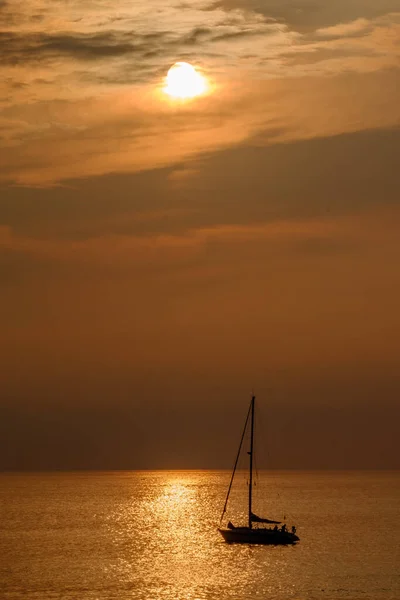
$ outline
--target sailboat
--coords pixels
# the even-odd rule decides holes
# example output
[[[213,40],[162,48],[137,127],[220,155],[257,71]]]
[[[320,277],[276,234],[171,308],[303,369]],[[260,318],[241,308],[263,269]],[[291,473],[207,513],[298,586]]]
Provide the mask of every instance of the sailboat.
[[[286,523],[265,518],[258,517],[253,511],[252,507],[253,497],[253,467],[254,445],[254,427],[255,405],[255,395],[252,396],[238,450],[226,498],[222,513],[218,530],[221,534],[226,542],[231,543],[236,543],[282,545],[287,545],[296,543],[300,539],[296,534],[296,529],[293,525],[290,532],[287,528]],[[235,474],[249,421],[250,419],[250,447],[248,452],[249,458],[248,504],[248,523],[244,526],[235,526],[229,521],[226,527],[222,527]]]

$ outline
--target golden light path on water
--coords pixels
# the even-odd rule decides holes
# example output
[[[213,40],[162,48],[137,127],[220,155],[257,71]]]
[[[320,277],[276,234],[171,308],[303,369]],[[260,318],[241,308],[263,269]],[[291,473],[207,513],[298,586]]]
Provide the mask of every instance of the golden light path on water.
[[[284,577],[286,558],[280,548],[273,549],[269,556],[264,553],[263,562],[259,562],[260,548],[246,546],[233,548],[225,543],[217,530],[218,520],[216,508],[221,508],[227,482],[218,475],[186,472],[181,474],[164,472],[143,475],[141,500],[123,503],[110,521],[117,546],[128,537],[130,541],[128,554],[118,560],[118,578],[127,582],[136,579],[135,598],[171,599],[180,598],[187,600],[214,600],[216,589],[224,590],[229,598],[234,597],[238,590],[262,586],[265,590],[273,586],[274,592],[281,586],[278,575],[282,575],[282,583],[287,592],[288,584]],[[272,581],[265,568],[273,556],[274,576]],[[140,591],[141,584],[146,593]]]

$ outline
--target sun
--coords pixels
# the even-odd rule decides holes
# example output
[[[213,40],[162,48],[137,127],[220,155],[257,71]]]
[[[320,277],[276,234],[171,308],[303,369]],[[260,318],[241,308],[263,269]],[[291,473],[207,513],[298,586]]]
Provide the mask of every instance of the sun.
[[[166,79],[166,87],[164,88],[164,92],[173,98],[188,99],[199,96],[206,92],[207,88],[207,84],[205,79],[191,64],[184,62],[176,62],[169,70]]]

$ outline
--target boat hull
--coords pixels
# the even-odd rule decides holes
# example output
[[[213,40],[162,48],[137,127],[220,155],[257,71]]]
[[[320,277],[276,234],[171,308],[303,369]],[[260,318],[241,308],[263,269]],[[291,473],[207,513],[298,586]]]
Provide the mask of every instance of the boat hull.
[[[237,527],[233,529],[227,528],[219,528],[218,530],[221,534],[227,543],[261,544],[264,545],[291,545],[300,540],[297,535],[287,531],[283,531],[279,530],[275,531],[272,529]]]

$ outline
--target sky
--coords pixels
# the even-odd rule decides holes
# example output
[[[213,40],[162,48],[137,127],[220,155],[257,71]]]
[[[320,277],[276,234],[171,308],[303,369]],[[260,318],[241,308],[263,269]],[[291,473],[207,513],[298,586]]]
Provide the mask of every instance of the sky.
[[[145,3],[134,0],[0,0],[0,469],[81,469],[230,468],[251,394],[254,389],[266,427],[260,434],[267,449],[263,466],[278,469],[400,469],[400,235],[400,0],[149,0]],[[169,97],[164,91],[167,72],[178,60],[192,64],[208,83],[207,92],[188,101]]]

